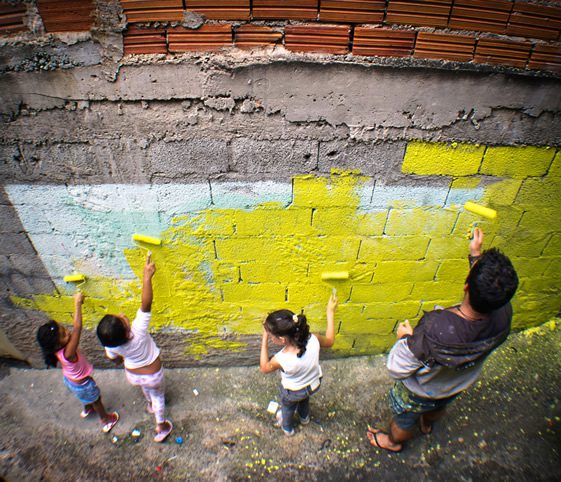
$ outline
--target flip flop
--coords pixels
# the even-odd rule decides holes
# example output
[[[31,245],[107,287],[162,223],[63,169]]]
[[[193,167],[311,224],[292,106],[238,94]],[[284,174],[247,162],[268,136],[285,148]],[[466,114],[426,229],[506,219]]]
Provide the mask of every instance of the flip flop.
[[[373,434],[379,433],[381,430],[376,428],[369,425],[367,427],[367,431]]]
[[[154,442],[160,443],[165,441],[165,439],[169,436],[173,429],[173,425],[171,421],[166,419],[164,423],[167,423],[169,428],[160,432],[158,432],[154,438]]]
[[[367,437],[369,440],[370,444],[377,448],[379,448],[387,451],[396,453],[401,452],[402,448],[402,446],[400,446],[400,448],[396,450],[389,448],[381,446],[377,438],[378,434],[380,434],[389,435],[384,432],[380,430],[376,432],[373,432],[369,430],[367,433]]]
[[[422,414],[419,420],[419,427],[422,434],[427,435],[431,434],[433,429],[433,428],[432,424],[428,425],[424,423]]]
[[[113,412],[111,415],[112,418],[111,421],[103,425],[102,432],[106,433],[110,432],[115,425],[116,425],[119,420],[119,415],[117,412]]]

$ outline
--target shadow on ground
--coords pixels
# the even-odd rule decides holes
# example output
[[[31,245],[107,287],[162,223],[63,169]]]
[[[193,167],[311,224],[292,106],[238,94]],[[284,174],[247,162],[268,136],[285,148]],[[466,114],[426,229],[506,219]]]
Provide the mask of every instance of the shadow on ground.
[[[278,374],[261,375],[256,367],[176,369],[166,371],[169,414],[175,425],[174,436],[162,445],[152,443],[153,425],[140,392],[127,384],[122,370],[97,370],[95,374],[107,408],[120,411],[121,420],[110,435],[102,434],[99,422],[94,417],[84,420],[79,418],[80,404],[67,393],[59,370],[35,370],[3,365],[0,372],[0,472],[7,481],[44,480],[48,481],[139,480],[190,480],[194,481],[289,480],[429,480],[433,481],[474,480],[559,480],[561,463],[561,325],[558,320],[513,336],[490,357],[479,383],[453,403],[446,418],[435,427],[433,435],[417,437],[398,455],[371,448],[365,436],[367,423],[384,424],[389,415],[385,395],[391,382],[386,374],[383,356],[323,361],[324,381],[320,390],[312,399],[312,424],[299,428],[294,438],[283,436],[266,410],[269,400],[277,399]],[[142,434],[135,438],[130,434],[136,427]],[[182,445],[175,442],[178,435],[184,439]]]

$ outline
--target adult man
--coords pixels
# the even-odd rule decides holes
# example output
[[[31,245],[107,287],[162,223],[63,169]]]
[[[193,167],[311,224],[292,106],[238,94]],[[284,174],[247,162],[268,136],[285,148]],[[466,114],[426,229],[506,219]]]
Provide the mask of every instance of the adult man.
[[[394,452],[400,452],[404,442],[414,437],[414,427],[419,424],[421,432],[427,434],[432,431],[432,424],[443,415],[447,404],[476,381],[480,374],[485,358],[506,339],[510,330],[512,311],[510,300],[518,287],[518,278],[510,260],[498,250],[494,248],[481,253],[484,233],[476,227],[471,243],[469,259],[471,268],[464,285],[464,298],[460,305],[425,313],[416,328],[412,329],[407,320],[400,324],[397,333],[398,340],[388,355],[387,365],[390,375],[396,381],[389,393],[390,407],[393,415],[388,433],[368,426],[367,436],[373,446]]]

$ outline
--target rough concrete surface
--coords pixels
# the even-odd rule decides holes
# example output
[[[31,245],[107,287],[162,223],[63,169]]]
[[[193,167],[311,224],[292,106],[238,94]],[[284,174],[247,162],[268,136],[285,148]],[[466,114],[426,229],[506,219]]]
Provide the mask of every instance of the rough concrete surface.
[[[0,474],[7,480],[191,480],[195,481],[258,480],[443,480],[510,480],[515,481],[558,480],[561,460],[561,402],[560,398],[561,328],[558,321],[513,336],[489,358],[481,380],[451,405],[447,417],[436,426],[432,435],[420,436],[411,442],[401,454],[391,454],[375,449],[368,444],[365,434],[367,423],[379,425],[389,416],[385,395],[390,384],[382,356],[323,361],[324,378],[321,390],[312,399],[312,423],[306,427],[298,427],[296,436],[288,438],[272,425],[272,417],[266,411],[269,400],[277,398],[278,376],[260,374],[257,367],[176,369],[166,371],[169,416],[175,424],[174,436],[161,446],[152,442],[152,420],[145,411],[142,393],[126,383],[122,370],[98,370],[95,374],[107,408],[120,411],[121,420],[110,435],[102,434],[95,417],[85,420],[79,418],[80,405],[64,389],[59,370],[33,370],[2,365],[0,385]],[[139,438],[134,439],[130,433],[136,427],[142,432]],[[175,442],[176,436],[184,437],[183,445]]]

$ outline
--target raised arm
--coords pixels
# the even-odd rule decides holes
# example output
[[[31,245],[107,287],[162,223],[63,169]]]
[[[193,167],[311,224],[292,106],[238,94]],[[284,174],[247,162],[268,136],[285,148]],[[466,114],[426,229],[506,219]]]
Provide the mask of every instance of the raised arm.
[[[260,357],[260,371],[263,373],[270,373],[277,370],[281,368],[280,364],[278,362],[275,357],[269,359],[268,348],[268,335],[267,330],[263,329]]]
[[[335,294],[332,293],[327,306],[326,312],[327,324],[326,331],[325,335],[316,334],[321,347],[329,348],[334,345],[335,339],[335,334],[334,321],[336,309],[338,305],[338,300]]]
[[[84,299],[83,293],[76,293],[74,296],[74,306],[73,325],[73,329],[68,342],[65,346],[64,353],[65,358],[70,361],[75,361],[82,329],[82,306]]]
[[[155,264],[151,261],[151,257],[152,256],[148,255],[144,268],[141,301],[141,311],[145,313],[151,312],[151,308],[153,297],[152,278],[156,270]]]
[[[479,228],[475,228],[474,230],[472,239],[469,245],[469,254],[470,268],[473,264],[481,254],[481,250],[483,242],[484,236],[483,231]]]

